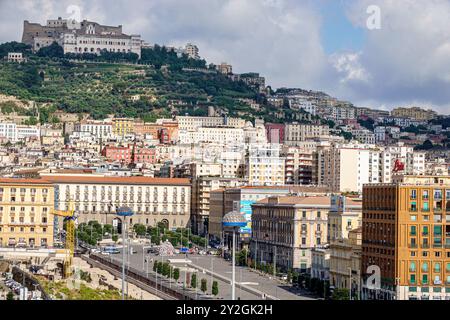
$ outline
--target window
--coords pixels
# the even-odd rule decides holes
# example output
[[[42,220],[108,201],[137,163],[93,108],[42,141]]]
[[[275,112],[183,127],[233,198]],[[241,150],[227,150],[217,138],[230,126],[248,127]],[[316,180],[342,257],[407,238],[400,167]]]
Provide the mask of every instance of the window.
[[[415,236],[417,234],[416,231],[416,226],[411,226],[410,229],[410,235]]]
[[[422,275],[422,284],[428,284],[428,275]]]
[[[410,211],[417,211],[417,203],[416,201],[412,201],[411,203],[410,201]]]
[[[411,190],[410,197],[412,199],[416,199],[417,197],[417,190]]]
[[[416,282],[416,276],[413,274],[411,274],[410,277],[410,282],[411,284],[415,284]]]
[[[410,271],[412,272],[416,272],[416,263],[415,262],[411,262],[410,265]]]
[[[422,193],[422,197],[424,200],[428,200],[429,198],[429,192],[428,190],[424,190]]]
[[[430,208],[429,207],[429,203],[427,202],[423,202],[423,207],[422,211],[427,212],[429,212]]]
[[[425,261],[422,265],[422,271],[424,272],[428,272],[428,263],[426,262]]]
[[[424,236],[428,236],[429,234],[429,230],[428,226],[424,226],[423,229],[422,235]]]
[[[442,234],[442,226],[434,226],[434,235],[437,236],[439,235],[440,237]]]
[[[440,263],[435,263],[434,267],[434,271],[436,272],[440,272],[441,268],[441,267]]]

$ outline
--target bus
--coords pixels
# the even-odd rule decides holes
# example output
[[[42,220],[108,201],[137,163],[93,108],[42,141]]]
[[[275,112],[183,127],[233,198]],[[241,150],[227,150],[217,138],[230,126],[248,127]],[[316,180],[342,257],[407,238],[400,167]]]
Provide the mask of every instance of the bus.
[[[103,252],[105,252],[111,254],[119,254],[120,252],[116,247],[112,246],[107,246],[103,248]]]

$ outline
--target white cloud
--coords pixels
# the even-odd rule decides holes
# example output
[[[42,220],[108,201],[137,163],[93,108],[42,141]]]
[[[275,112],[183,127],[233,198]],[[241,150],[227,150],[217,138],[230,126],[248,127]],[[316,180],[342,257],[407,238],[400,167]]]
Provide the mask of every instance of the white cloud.
[[[345,84],[352,81],[365,82],[369,82],[370,76],[361,64],[360,61],[361,52],[357,53],[338,53],[330,55],[330,61],[333,66],[336,70],[341,76],[340,80],[339,80],[341,84]]]
[[[380,104],[387,103],[393,107],[397,105],[416,104],[428,107],[432,106],[444,113],[450,114],[450,93],[448,89],[450,85],[450,1],[446,0],[415,1],[410,0],[360,0],[347,2],[348,17],[355,25],[361,28],[366,28],[366,10],[369,5],[378,5],[381,10],[381,30],[367,30],[367,41],[359,57],[360,66],[371,75],[371,81],[367,82],[362,81],[358,83],[348,82],[348,86],[342,89],[349,98],[357,101],[368,100],[376,101]]]

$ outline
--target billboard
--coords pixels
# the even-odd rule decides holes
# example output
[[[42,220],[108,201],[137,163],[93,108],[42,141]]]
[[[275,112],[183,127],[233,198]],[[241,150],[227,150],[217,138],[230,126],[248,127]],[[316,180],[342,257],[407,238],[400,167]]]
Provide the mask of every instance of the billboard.
[[[247,221],[247,226],[240,229],[241,234],[251,234],[251,228],[252,210],[251,205],[255,203],[256,203],[256,201],[248,200],[244,200],[240,201],[240,211],[245,217]]]

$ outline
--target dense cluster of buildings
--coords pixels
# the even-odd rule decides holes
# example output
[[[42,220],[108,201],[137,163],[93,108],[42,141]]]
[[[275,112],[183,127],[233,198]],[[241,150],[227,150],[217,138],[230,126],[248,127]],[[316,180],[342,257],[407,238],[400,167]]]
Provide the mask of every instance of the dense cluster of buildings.
[[[176,116],[146,124],[143,120],[105,115],[105,119],[93,120],[87,115],[69,114],[59,111],[53,115],[58,123],[29,125],[23,117],[12,114],[0,116],[0,237],[0,247],[51,247],[63,224],[53,214],[54,210],[66,210],[73,204],[79,222],[97,221],[103,224],[113,224],[117,208],[127,206],[135,212],[129,223],[153,226],[163,222],[169,229],[190,228],[194,234],[205,236],[212,242],[227,244],[231,238],[221,223],[225,214],[235,211],[244,214],[247,225],[239,230],[238,247],[249,249],[249,260],[261,265],[269,264],[285,271],[296,271],[330,283],[334,289],[348,289],[349,296],[367,299],[395,299],[450,300],[450,154],[418,151],[413,147],[428,140],[438,143],[446,139],[449,129],[429,122],[438,116],[434,111],[415,108],[398,108],[391,112],[354,107],[351,103],[339,101],[323,93],[296,89],[281,89],[268,96],[269,104],[280,107],[273,117],[284,118],[283,109],[287,107],[298,112],[298,118],[290,123],[266,123],[259,118],[252,122],[243,119],[217,115],[213,107],[208,117]],[[25,21],[23,41],[36,50],[57,41],[66,53],[132,52],[140,55],[141,48],[148,46],[140,40],[140,36],[123,34],[121,26],[111,27],[85,21],[75,26],[62,19],[48,21],[46,27]],[[265,78],[256,73],[234,75],[230,64],[221,63],[216,70],[236,81],[241,81],[261,92],[266,92]],[[196,45],[189,44],[183,49],[172,49],[195,59],[200,59]],[[21,62],[22,57],[12,54],[7,58],[13,62]],[[425,134],[406,129],[419,127],[427,129]],[[259,109],[257,101],[247,101],[255,111]],[[372,283],[373,271],[380,281]]]
[[[240,230],[239,247],[249,249],[249,258],[260,264],[272,264],[283,270],[296,270],[322,280],[328,280],[333,288],[348,289],[354,297],[396,299],[448,299],[450,244],[450,183],[448,179],[448,158],[430,159],[428,154],[401,143],[385,145],[346,141],[326,125],[306,123],[271,124],[258,120],[254,123],[237,118],[180,116],[149,123],[140,120],[110,116],[102,120],[93,120],[85,115],[73,115],[56,112],[59,123],[51,125],[23,125],[23,119],[10,114],[8,121],[0,123],[2,178],[0,182],[0,244],[5,247],[50,247],[63,224],[52,214],[53,210],[66,210],[72,201],[80,222],[98,221],[103,224],[113,224],[117,208],[124,206],[131,207],[135,214],[129,223],[153,226],[162,222],[172,229],[189,228],[196,234],[207,236],[213,242],[228,244],[230,238],[222,226],[223,215],[232,211],[242,212],[248,225]],[[371,266],[379,266],[382,280],[380,288],[374,289],[367,283]]]

